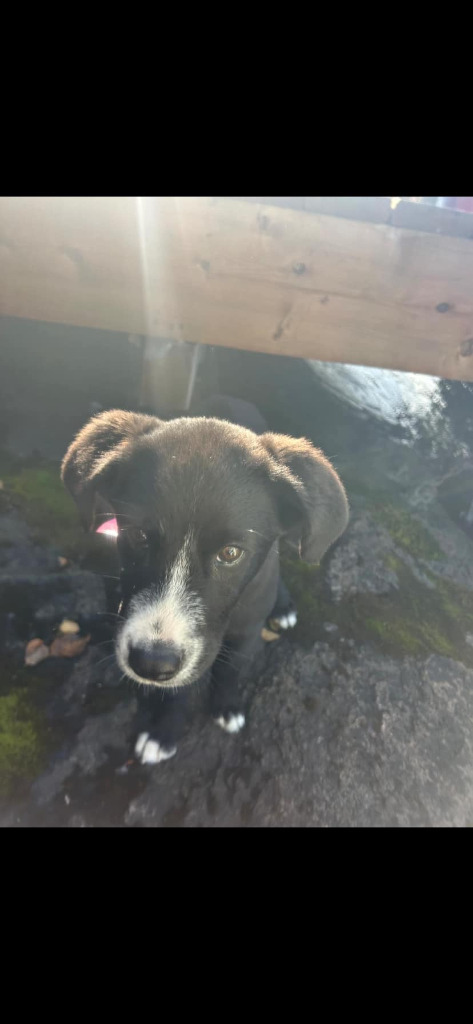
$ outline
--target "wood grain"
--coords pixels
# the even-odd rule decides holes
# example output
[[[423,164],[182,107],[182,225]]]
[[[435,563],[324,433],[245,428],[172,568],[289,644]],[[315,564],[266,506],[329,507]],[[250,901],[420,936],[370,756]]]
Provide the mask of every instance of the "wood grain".
[[[466,239],[237,200],[208,198],[20,198],[0,199],[0,310],[1,314],[272,353],[417,371],[473,380],[473,243]]]

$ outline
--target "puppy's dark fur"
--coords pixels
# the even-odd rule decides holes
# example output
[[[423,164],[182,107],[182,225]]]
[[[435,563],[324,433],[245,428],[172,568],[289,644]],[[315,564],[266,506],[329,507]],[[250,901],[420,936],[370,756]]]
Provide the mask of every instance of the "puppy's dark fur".
[[[123,618],[116,640],[118,661],[131,677],[166,690],[171,699],[160,702],[162,713],[152,736],[161,751],[173,752],[181,719],[176,692],[198,680],[212,665],[211,712],[225,726],[235,730],[240,722],[236,682],[242,662],[252,655],[266,619],[274,609],[281,614],[289,598],[279,578],[278,540],[284,536],[299,548],[302,559],[315,564],[344,530],[348,520],[348,504],[342,484],[330,463],[309,441],[270,433],[256,434],[245,428],[216,418],[181,418],[166,422],[151,416],[113,410],[94,417],[79,433],[63,459],[62,479],[77,502],[85,527],[93,530],[99,516],[116,515],[119,526],[118,546],[122,569]],[[217,554],[230,546],[243,552],[233,564],[222,563]]]

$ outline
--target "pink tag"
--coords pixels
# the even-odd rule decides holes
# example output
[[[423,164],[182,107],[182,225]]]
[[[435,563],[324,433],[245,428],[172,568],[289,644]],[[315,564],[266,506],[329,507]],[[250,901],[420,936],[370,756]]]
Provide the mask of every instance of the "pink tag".
[[[108,535],[116,538],[118,535],[118,526],[116,518],[112,518],[104,522],[97,528],[96,532],[99,533]]]

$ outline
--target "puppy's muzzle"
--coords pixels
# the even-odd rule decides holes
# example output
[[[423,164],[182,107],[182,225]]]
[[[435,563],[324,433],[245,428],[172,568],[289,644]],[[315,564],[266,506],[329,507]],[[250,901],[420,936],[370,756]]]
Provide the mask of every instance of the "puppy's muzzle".
[[[143,679],[158,683],[165,683],[171,680],[178,672],[182,664],[182,656],[180,651],[171,644],[156,643],[151,646],[130,645],[127,658],[130,668]]]

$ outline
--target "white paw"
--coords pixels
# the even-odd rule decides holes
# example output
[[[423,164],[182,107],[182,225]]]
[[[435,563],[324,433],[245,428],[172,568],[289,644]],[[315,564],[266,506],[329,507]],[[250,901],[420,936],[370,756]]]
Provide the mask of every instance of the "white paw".
[[[283,615],[275,619],[275,620],[283,630],[284,629],[292,628],[296,625],[297,619],[297,615],[296,611],[290,611],[287,615]]]
[[[142,764],[156,764],[162,761],[169,759],[176,754],[177,747],[169,748],[164,748],[157,742],[149,738],[149,733],[144,732],[139,735],[135,745],[135,754],[139,759]]]
[[[227,718],[221,716],[216,719],[216,723],[223,729],[229,733],[236,733],[240,731],[245,724],[245,715],[241,714],[231,715]]]

